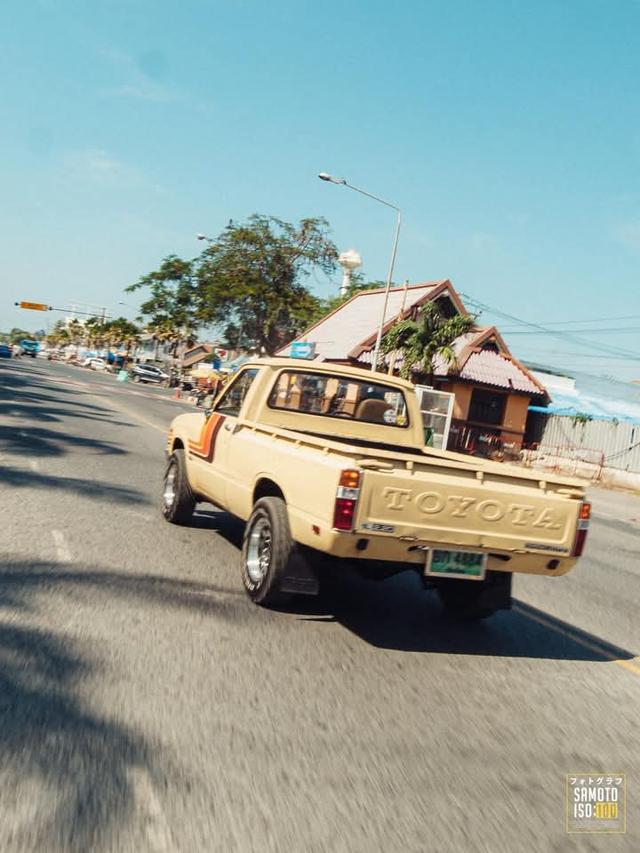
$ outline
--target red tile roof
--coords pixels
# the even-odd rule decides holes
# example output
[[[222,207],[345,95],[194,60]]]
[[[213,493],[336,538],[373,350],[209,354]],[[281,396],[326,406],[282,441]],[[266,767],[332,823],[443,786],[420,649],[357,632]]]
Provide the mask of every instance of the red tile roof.
[[[459,372],[459,378],[493,386],[538,395],[545,393],[544,388],[532,377],[514,360],[504,354],[488,350],[481,350],[470,355]]]
[[[185,352],[182,358],[182,368],[190,367],[197,363],[207,358],[213,350],[213,347],[207,344],[200,344],[195,347]]]

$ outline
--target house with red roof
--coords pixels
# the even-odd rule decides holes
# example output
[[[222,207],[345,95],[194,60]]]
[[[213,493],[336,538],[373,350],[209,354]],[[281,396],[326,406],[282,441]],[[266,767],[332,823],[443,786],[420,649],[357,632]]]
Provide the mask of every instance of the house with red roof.
[[[517,451],[523,442],[529,404],[543,405],[549,400],[545,388],[512,354],[495,326],[477,326],[454,342],[456,365],[436,361],[433,385],[436,389],[453,392],[455,404],[448,448],[470,452],[481,452],[485,449],[508,447]],[[385,295],[384,288],[358,293],[300,335],[295,341],[315,343],[315,360],[370,368]],[[417,319],[422,306],[429,302],[435,302],[443,315],[468,314],[463,302],[450,281],[446,279],[390,289],[383,331],[388,331],[394,323],[407,318]],[[393,370],[397,372],[402,364],[401,357],[388,356],[384,358],[388,370],[393,357]],[[424,384],[425,377],[417,365],[411,377],[418,384]],[[277,353],[286,357],[290,352],[290,343]]]

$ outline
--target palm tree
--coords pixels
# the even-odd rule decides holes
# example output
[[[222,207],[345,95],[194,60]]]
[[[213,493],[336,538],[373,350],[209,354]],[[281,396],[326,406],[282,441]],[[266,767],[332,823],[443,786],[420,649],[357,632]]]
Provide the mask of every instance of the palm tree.
[[[158,360],[160,344],[174,340],[176,334],[174,325],[167,316],[159,316],[150,322],[146,327],[146,331],[151,334],[154,342],[154,361]]]
[[[430,384],[432,384],[437,360],[442,359],[448,367],[455,367],[457,362],[456,355],[453,344],[458,337],[468,332],[474,327],[476,316],[467,314],[457,314],[450,318],[445,317],[435,302],[429,302],[421,310],[417,318],[402,320],[392,327],[384,336],[381,347],[383,354],[388,355],[393,359],[398,351],[404,357],[400,373],[403,378],[411,378],[412,371],[425,373]]]
[[[85,328],[87,345],[92,348],[100,348],[103,346],[105,339],[108,325],[99,317],[90,317],[86,322],[84,328]]]
[[[131,347],[137,344],[140,335],[140,331],[137,325],[136,325],[122,316],[111,321],[106,325],[107,335],[107,340],[111,346],[121,345],[125,349],[123,365],[129,360]]]
[[[76,318],[72,318],[69,322],[67,326],[69,337],[72,343],[77,345],[85,335],[85,326]]]

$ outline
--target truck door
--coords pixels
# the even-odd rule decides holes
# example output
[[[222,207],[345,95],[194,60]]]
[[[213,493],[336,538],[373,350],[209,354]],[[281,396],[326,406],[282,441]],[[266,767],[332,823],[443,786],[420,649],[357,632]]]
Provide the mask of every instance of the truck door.
[[[235,426],[247,393],[258,372],[258,368],[247,368],[239,372],[215,403],[212,411],[205,420],[198,440],[189,442],[188,449],[192,483],[196,491],[220,506],[226,506],[226,483],[229,477],[227,464],[229,443],[232,439]]]

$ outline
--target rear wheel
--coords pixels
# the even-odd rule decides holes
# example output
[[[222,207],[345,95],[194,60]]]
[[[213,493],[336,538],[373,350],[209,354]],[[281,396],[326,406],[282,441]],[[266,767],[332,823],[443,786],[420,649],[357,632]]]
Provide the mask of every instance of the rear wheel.
[[[172,523],[183,525],[188,523],[191,519],[195,508],[196,502],[188,481],[184,450],[176,448],[170,456],[165,474],[162,495],[163,500],[162,511],[166,520]]]
[[[242,571],[243,583],[250,598],[257,604],[264,606],[273,606],[285,599],[280,590],[280,582],[285,573],[294,545],[291,537],[285,501],[278,497],[265,497],[257,501],[245,529],[242,552]]]

